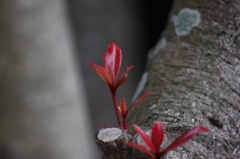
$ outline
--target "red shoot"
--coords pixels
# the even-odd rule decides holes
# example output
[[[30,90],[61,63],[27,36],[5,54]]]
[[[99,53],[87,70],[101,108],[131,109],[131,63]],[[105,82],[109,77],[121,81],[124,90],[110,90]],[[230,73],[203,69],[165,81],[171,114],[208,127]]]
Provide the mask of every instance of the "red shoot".
[[[126,107],[126,103],[124,98],[122,98],[120,102],[119,107],[118,107],[122,116],[123,127],[127,132],[128,133],[129,133],[128,130],[128,128],[126,120],[129,110],[132,108],[144,98],[151,92],[147,92],[143,95],[138,99],[136,99],[138,100],[134,102],[132,106],[130,106],[127,110]]]
[[[126,114],[126,102],[124,98],[122,98],[120,102],[119,108],[120,112],[122,115],[123,116],[127,115]]]
[[[135,147],[148,154],[157,159],[158,159],[168,152],[169,151],[178,147],[182,145],[194,137],[194,136],[200,134],[198,133],[207,132],[208,130],[208,129],[202,126],[197,126],[192,129],[188,131],[184,134],[175,140],[175,141],[162,151],[160,149],[164,136],[164,129],[162,123],[159,121],[155,121],[154,124],[152,131],[151,140],[150,139],[144,131],[136,125],[133,125],[133,127],[138,133],[142,138],[143,140],[147,145],[150,149],[150,150],[147,148],[141,145],[134,144],[130,142],[129,141],[128,146],[133,147]]]
[[[131,108],[132,108],[137,104],[144,98],[149,94],[151,93],[149,92],[147,92],[138,99],[127,109],[126,108],[126,103],[124,98],[123,97],[120,103],[119,108],[119,109],[123,117],[127,117],[127,115]]]
[[[94,67],[95,72],[107,83],[111,91],[116,91],[117,87],[124,83],[125,82],[127,78],[127,74],[132,67],[135,67],[133,66],[127,66],[125,70],[125,72],[117,81],[116,79],[119,73],[122,61],[122,52],[119,46],[116,44],[112,42],[111,42],[104,54],[103,61],[104,67],[99,65],[97,65],[93,62],[90,62],[89,64]]]
[[[100,76],[109,87],[111,92],[114,105],[114,107],[116,115],[118,121],[118,125],[121,127],[123,127],[118,109],[118,107],[116,97],[116,89],[126,81],[128,75],[127,74],[132,67],[135,67],[133,66],[127,66],[125,70],[125,72],[117,81],[116,79],[119,73],[122,61],[122,52],[119,46],[113,42],[112,41],[106,50],[103,57],[103,61],[104,67],[103,66],[97,65],[93,62],[90,62],[89,64],[94,67],[95,72]]]

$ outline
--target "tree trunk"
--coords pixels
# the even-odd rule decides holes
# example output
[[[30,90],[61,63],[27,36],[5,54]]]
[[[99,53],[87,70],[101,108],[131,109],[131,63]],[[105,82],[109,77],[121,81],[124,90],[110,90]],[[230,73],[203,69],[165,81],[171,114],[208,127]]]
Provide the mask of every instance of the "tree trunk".
[[[63,0],[14,0],[1,0],[0,5],[0,159],[78,159],[82,158],[87,159],[94,159],[94,153],[90,146],[89,123],[87,123],[88,115],[85,108],[86,104],[82,88],[79,84],[75,63],[73,55],[74,51],[70,29],[67,18],[65,5]]]
[[[205,159],[240,159],[240,53],[240,2],[237,0],[206,0],[184,1],[176,0],[169,17],[169,22],[167,26],[155,48],[150,51],[146,70],[136,92],[136,97],[147,91],[152,92],[149,96],[132,110],[129,115],[129,125],[133,123],[141,126],[144,128],[149,128],[155,119],[163,122],[166,130],[171,136],[174,139],[193,127],[198,125],[202,125],[209,128],[210,132],[199,135],[183,146],[176,149],[168,153],[167,159],[175,159],[179,158],[184,159],[200,158]]]

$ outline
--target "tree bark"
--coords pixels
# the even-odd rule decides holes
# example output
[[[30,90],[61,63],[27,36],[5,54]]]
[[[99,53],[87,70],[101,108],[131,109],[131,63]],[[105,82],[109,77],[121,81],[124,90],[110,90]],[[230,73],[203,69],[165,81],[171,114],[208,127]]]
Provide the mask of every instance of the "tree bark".
[[[86,108],[86,103],[84,94],[80,83],[75,65],[73,43],[69,25],[67,17],[65,5],[63,0],[1,0],[0,5],[0,159],[66,159],[95,158],[90,142],[90,130]]]
[[[209,159],[236,159],[240,158],[240,54],[240,2],[237,0],[206,0],[184,1],[176,0],[169,17],[169,21],[165,30],[155,48],[150,51],[147,67],[138,88],[136,97],[149,90],[151,94],[137,106],[131,110],[128,119],[129,125],[133,123],[141,126],[144,128],[149,128],[155,119],[164,122],[165,130],[170,134],[173,139],[179,136],[191,128],[198,125],[202,125],[209,128],[210,132],[199,135],[183,146],[176,149],[168,153],[167,159],[175,159],[179,158],[184,159],[196,158]]]

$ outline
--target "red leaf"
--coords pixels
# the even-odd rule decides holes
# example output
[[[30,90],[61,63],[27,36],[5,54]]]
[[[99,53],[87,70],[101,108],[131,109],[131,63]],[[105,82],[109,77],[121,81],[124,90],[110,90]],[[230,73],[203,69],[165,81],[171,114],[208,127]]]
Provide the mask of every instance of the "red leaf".
[[[138,103],[149,94],[150,94],[150,92],[146,92],[146,93],[136,100],[133,105],[136,105]]]
[[[141,128],[136,125],[133,124],[132,126],[138,133],[142,138],[142,139],[149,147],[155,154],[156,150],[154,146],[151,141],[147,135]]]
[[[104,66],[108,73],[109,73],[112,80],[113,81],[115,80],[119,73],[121,65],[122,59],[122,53],[120,47],[116,44],[112,42],[110,42],[110,44],[106,50],[104,55],[103,60]]]
[[[128,76],[128,74],[127,74],[130,70],[132,67],[135,67],[133,66],[127,66],[126,65],[125,72],[116,82],[115,88],[116,86],[116,88],[125,82]]]
[[[146,92],[146,93],[136,100],[133,104],[133,105],[130,106],[127,111],[126,113],[127,115],[130,110],[132,108],[137,104],[144,98],[149,94],[150,94],[150,92]]]
[[[89,64],[94,67],[95,72],[110,86],[108,87],[112,87],[112,81],[109,74],[104,67],[103,67],[99,65],[94,64],[96,63],[90,62]]]
[[[178,147],[182,145],[194,137],[194,136],[200,134],[198,133],[207,132],[208,130],[208,129],[202,126],[197,126],[192,129],[188,131],[184,134],[178,138],[170,145],[163,151],[160,154],[162,155],[167,152]]]
[[[133,147],[135,147],[149,155],[153,157],[154,158],[156,158],[156,156],[149,150],[145,147],[141,145],[131,143],[130,141],[128,144],[128,146]]]
[[[124,116],[126,111],[126,102],[124,98],[122,98],[120,102],[120,108],[122,116]]]
[[[157,153],[159,153],[160,149],[160,147],[164,138],[164,128],[161,122],[159,121],[155,121],[154,124],[152,131],[152,135],[151,135],[153,146],[154,144],[156,151],[157,149]]]

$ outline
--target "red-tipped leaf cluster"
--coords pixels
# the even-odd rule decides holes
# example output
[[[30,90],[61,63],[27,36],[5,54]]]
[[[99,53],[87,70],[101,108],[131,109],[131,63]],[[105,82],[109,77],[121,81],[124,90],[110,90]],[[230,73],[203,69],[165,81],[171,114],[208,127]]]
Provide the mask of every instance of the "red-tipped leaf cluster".
[[[160,150],[160,147],[162,143],[164,136],[164,128],[161,122],[159,121],[155,121],[154,124],[152,131],[151,138],[151,140],[147,135],[141,128],[136,125],[133,125],[133,127],[138,133],[142,138],[142,139],[150,149],[150,150],[144,146],[136,144],[134,144],[130,142],[129,141],[128,146],[133,147],[135,147],[146,153],[155,158],[158,159],[168,152],[169,151],[174,149],[182,145],[194,137],[194,136],[200,134],[198,133],[207,132],[208,130],[208,129],[202,126],[197,126],[192,129],[188,131],[184,134],[178,138],[166,148],[164,150]]]
[[[104,53],[103,62],[104,67],[99,65],[96,65],[94,62],[90,62],[89,64],[94,67],[95,72],[107,83],[111,91],[116,91],[116,89],[126,81],[128,75],[127,74],[133,66],[126,66],[125,71],[125,72],[117,81],[116,79],[119,73],[121,67],[122,59],[122,52],[119,46],[113,42],[112,41]]]
[[[132,106],[127,109],[126,108],[126,103],[124,97],[121,101],[119,106],[117,105],[116,92],[117,88],[125,82],[128,76],[128,73],[133,66],[126,66],[124,74],[119,78],[117,79],[121,66],[122,60],[122,52],[119,46],[115,43],[111,42],[109,46],[107,48],[104,54],[103,59],[103,64],[104,66],[97,65],[93,62],[88,63],[94,67],[95,72],[103,79],[105,83],[107,83],[109,87],[111,92],[114,105],[114,107],[119,126],[123,128],[128,132],[128,130],[126,120],[127,115],[129,110],[139,102],[146,96],[151,92],[146,93],[138,99]],[[121,112],[122,118],[121,120],[120,114]]]

